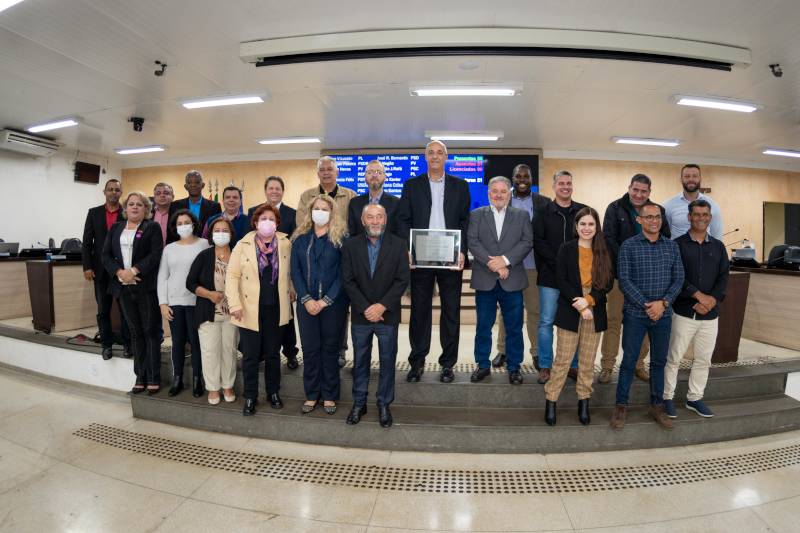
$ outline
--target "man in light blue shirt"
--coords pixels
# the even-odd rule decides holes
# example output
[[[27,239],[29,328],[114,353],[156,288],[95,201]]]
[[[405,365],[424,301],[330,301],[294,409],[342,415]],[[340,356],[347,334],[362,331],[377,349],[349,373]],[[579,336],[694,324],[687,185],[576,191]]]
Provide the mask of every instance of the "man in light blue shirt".
[[[719,206],[709,197],[700,193],[701,179],[700,166],[693,164],[687,164],[682,168],[680,181],[684,190],[663,203],[672,238],[674,240],[688,232],[691,226],[688,219],[689,205],[692,201],[699,199],[706,200],[711,206],[712,219],[707,232],[716,239],[721,240],[724,234],[722,216]]]

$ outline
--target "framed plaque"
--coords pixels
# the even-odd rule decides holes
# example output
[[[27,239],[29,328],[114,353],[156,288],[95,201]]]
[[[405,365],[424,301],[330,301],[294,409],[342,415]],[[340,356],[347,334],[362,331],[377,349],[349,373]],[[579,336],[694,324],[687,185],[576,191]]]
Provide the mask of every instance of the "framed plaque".
[[[417,268],[437,268],[446,269],[457,268],[459,264],[461,247],[461,230],[410,229],[410,251],[413,265]]]

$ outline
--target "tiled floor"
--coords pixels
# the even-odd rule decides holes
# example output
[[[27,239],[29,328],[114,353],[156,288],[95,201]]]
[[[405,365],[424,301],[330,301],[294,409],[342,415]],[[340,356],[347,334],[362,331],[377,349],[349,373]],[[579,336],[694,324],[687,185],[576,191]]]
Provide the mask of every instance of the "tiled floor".
[[[227,451],[300,460],[381,467],[495,471],[540,471],[593,469],[656,465],[720,458],[800,445],[800,432],[732,442],[658,450],[554,455],[482,455],[428,454],[349,449],[278,442],[201,432],[132,419],[129,405],[59,391],[0,374],[0,532],[199,532],[292,531],[308,532],[493,531],[721,532],[800,531],[800,464],[745,475],[684,484],[601,492],[530,494],[447,494],[384,490],[317,484],[236,473],[133,452],[73,435],[93,423],[155,437]]]

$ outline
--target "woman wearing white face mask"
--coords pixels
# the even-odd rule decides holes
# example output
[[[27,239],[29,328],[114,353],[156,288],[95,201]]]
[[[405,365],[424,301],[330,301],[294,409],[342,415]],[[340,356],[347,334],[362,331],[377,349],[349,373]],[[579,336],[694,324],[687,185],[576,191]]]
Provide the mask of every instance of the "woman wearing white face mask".
[[[186,280],[191,266],[198,254],[210,246],[207,242],[194,236],[202,230],[197,218],[189,209],[182,209],[174,213],[169,222],[167,230],[175,236],[179,236],[179,240],[168,245],[164,249],[158,275],[158,298],[162,316],[169,321],[172,340],[172,357],[174,380],[168,396],[175,396],[184,389],[183,376],[185,357],[185,347],[187,340],[191,347],[191,356],[193,375],[193,397],[203,396],[202,381],[201,347],[194,321],[196,296],[186,288]]]
[[[280,212],[269,204],[262,204],[253,214],[251,223],[254,230],[243,237],[233,249],[227,271],[225,293],[228,300],[232,323],[239,326],[243,354],[242,365],[245,405],[243,411],[244,416],[254,415],[258,400],[259,357],[264,354],[264,377],[267,400],[272,408],[279,409],[284,406],[278,393],[280,388],[280,351],[283,328],[291,318],[291,302],[295,299],[289,273],[291,246],[285,234],[275,231],[280,224]]]
[[[194,325],[198,330],[202,359],[203,376],[208,394],[208,403],[215,405],[220,403],[219,391],[221,387],[226,402],[233,402],[236,398],[232,389],[235,381],[238,337],[238,327],[231,322],[228,300],[225,296],[226,276],[231,254],[230,244],[236,241],[235,228],[229,219],[220,217],[208,223],[208,242],[212,247],[200,253],[193,262],[186,281],[186,288],[197,296],[194,318]]]
[[[298,297],[297,313],[304,363],[304,387],[307,400],[301,410],[302,414],[311,412],[319,400],[323,400],[323,409],[328,414],[334,414],[340,391],[339,358],[339,337],[348,309],[349,299],[343,287],[342,266],[342,246],[348,237],[347,225],[339,213],[337,204],[327,195],[319,195],[308,204],[309,214],[293,234],[291,275]]]

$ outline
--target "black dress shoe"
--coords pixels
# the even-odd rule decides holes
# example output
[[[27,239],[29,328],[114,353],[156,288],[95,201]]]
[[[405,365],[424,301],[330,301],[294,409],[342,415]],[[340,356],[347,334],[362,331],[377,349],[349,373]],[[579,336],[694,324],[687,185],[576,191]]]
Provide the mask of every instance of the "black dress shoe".
[[[454,379],[454,373],[451,367],[443,367],[441,374],[440,381],[444,383],[451,383]]]
[[[483,379],[491,374],[491,370],[487,368],[481,368],[479,367],[472,373],[470,378],[472,382],[478,382],[483,380]]]
[[[128,348],[124,348],[123,355],[124,358],[132,358],[134,354],[133,351],[132,347],[126,347]]]
[[[407,382],[420,382],[421,377],[424,373],[424,370],[421,366],[420,368],[412,367],[410,371],[408,372],[407,377]]]
[[[492,360],[492,363],[491,363],[493,367],[501,367],[506,361],[506,355],[501,353],[498,353],[496,357]]]
[[[107,348],[103,348],[102,351],[102,356],[103,360],[110,360],[113,356],[112,349],[113,348],[109,347]]]
[[[243,416],[250,416],[254,415],[256,411],[256,407],[258,404],[258,399],[246,399],[245,404],[243,411]]]
[[[380,421],[380,426],[386,428],[390,427],[392,425],[393,421],[392,415],[388,407],[384,407],[379,409]]]
[[[154,395],[158,393],[160,390],[160,386],[153,389],[149,388],[147,389],[147,393],[150,395]]]
[[[513,371],[509,372],[509,380],[510,384],[515,385],[519,385],[523,383],[523,378],[520,371],[516,370],[517,371]]]
[[[545,419],[546,423],[553,427],[556,423],[556,402],[551,402],[553,401],[546,400],[545,415]]]
[[[579,421],[584,425],[590,425],[590,417],[588,408],[589,400],[587,397],[587,399],[579,400],[578,405],[578,413]]]
[[[287,362],[286,367],[292,370],[293,370],[297,369],[299,365],[298,360],[296,356],[290,357],[287,356]]]
[[[202,375],[197,376],[193,376],[193,395],[195,398],[199,398],[203,396],[204,392],[202,384]]]
[[[266,394],[269,401],[270,405],[273,409],[282,409],[283,405],[282,401],[278,393]]]
[[[541,369],[539,363],[539,357],[537,356],[532,356],[534,367],[538,373]]]
[[[174,382],[172,388],[168,392],[168,396],[171,397],[175,396],[179,393],[184,390],[183,379],[182,375],[174,376]]]
[[[340,354],[339,356],[338,363],[339,367],[342,368],[345,366],[347,361],[345,356],[344,354]]]
[[[367,413],[367,409],[366,405],[360,407],[354,406],[348,416],[345,422],[349,425],[354,425],[359,423],[362,416],[363,416]]]

